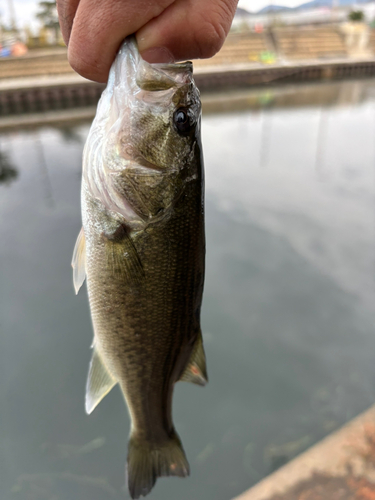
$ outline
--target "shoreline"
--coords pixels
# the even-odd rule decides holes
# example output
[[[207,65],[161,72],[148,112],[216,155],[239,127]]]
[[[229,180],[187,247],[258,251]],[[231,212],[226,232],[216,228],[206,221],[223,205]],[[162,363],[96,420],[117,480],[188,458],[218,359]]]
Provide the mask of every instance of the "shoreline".
[[[202,92],[226,91],[235,89],[256,88],[270,89],[279,84],[345,80],[353,78],[370,77],[375,75],[375,57],[369,58],[312,60],[264,65],[257,63],[245,63],[229,65],[211,66],[200,66],[194,70],[195,81],[198,87]],[[60,75],[49,75],[8,79],[0,79],[0,118],[32,113],[47,112],[54,110],[70,110],[91,106],[95,106],[105,86],[85,79],[74,73]]]
[[[273,473],[266,477],[254,486],[232,500],[294,500],[298,498],[305,498],[311,500],[325,498],[360,499],[375,498],[375,471],[374,467],[375,455],[375,405],[346,424],[340,429],[332,433],[303,453]],[[362,492],[368,492],[367,496]]]

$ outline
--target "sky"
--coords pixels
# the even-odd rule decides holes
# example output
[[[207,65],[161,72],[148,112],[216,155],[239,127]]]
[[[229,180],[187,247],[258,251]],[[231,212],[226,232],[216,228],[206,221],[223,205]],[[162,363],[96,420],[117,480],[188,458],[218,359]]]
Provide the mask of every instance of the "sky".
[[[256,12],[262,8],[270,4],[275,5],[281,5],[289,7],[295,7],[302,4],[306,0],[239,0],[238,6],[247,10],[251,12]]]
[[[34,26],[38,26],[38,22],[35,18],[35,15],[38,10],[38,0],[13,0],[14,7],[17,26],[21,28],[28,24],[30,24]],[[9,4],[10,0],[0,0],[0,16],[2,20],[5,24],[9,24],[10,15],[9,12]]]
[[[23,27],[28,24],[34,26],[39,25],[35,19],[35,15],[38,10],[38,0],[13,0],[17,24],[19,27]],[[293,7],[303,3],[303,0],[240,0],[238,5],[247,10],[255,12],[267,5],[271,3],[275,5],[283,5]],[[8,24],[9,20],[9,2],[12,0],[0,0],[0,15],[3,21]]]

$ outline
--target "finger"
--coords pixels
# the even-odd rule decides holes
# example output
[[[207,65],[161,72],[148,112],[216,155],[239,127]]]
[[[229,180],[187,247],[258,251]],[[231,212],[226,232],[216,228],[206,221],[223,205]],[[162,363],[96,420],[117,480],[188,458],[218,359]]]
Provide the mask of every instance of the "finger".
[[[71,65],[77,72],[86,78],[100,82],[107,82],[109,70],[121,43],[127,36],[134,33],[153,18],[159,16],[163,10],[171,4],[173,0],[116,0],[80,0],[71,30],[68,49],[68,58]]]
[[[219,51],[228,33],[236,10],[237,0],[177,0],[157,17],[151,20],[136,33],[139,49],[143,57],[149,62],[164,62],[162,54],[169,53],[174,60],[181,60],[211,57]]]
[[[73,22],[79,2],[81,0],[56,0],[57,9],[59,18],[59,22],[63,38],[66,45],[68,45],[72,27]]]

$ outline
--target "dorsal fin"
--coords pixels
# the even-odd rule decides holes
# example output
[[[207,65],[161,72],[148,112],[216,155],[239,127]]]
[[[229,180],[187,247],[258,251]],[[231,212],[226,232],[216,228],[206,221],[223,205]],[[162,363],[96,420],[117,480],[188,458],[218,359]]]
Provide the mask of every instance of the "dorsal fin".
[[[200,330],[195,342],[191,356],[187,365],[179,380],[184,381],[190,382],[199,385],[204,386],[208,381],[206,366],[206,360],[203,345],[203,341],[201,331]]]
[[[95,346],[94,345],[92,357],[90,364],[86,388],[85,408],[87,413],[90,414],[100,402],[110,391],[117,383],[116,379],[110,374]]]
[[[83,228],[81,228],[75,244],[72,260],[71,264],[73,268],[73,282],[76,294],[77,294],[85,279],[86,275],[86,243]]]

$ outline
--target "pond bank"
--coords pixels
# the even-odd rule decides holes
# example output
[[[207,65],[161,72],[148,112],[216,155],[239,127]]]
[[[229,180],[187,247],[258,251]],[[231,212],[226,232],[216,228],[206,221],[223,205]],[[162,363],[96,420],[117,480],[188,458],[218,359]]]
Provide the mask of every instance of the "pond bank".
[[[239,89],[218,89],[214,91],[202,91],[201,96],[203,114],[241,112],[248,110],[303,108],[314,108],[358,105],[374,97],[374,78],[357,80],[308,82],[291,83],[275,86],[250,87]],[[92,120],[95,114],[98,95],[94,97],[99,85],[92,84],[92,97],[82,101],[81,106],[69,107],[63,109],[49,108],[47,100],[45,108],[40,111],[24,113],[16,113],[0,116],[0,131],[15,128],[26,128],[40,125],[75,122],[85,120]],[[70,86],[81,77],[75,76],[55,78],[55,84],[60,85],[65,83]],[[24,80],[24,88],[27,88],[28,80]],[[51,88],[50,98],[52,99],[53,93]]]
[[[244,493],[233,500],[317,500],[330,499],[351,500],[355,498],[361,500],[375,499],[375,405],[368,410],[275,472]]]
[[[198,86],[202,91],[211,91],[217,89],[269,86],[273,84],[301,82],[323,80],[336,80],[360,77],[369,77],[375,75],[375,58],[313,60],[262,65],[255,63],[245,63],[215,66],[198,66],[195,71],[195,79]],[[48,75],[24,78],[5,79],[0,81],[0,116],[69,108],[83,107],[96,104],[105,85],[89,81],[75,74],[71,73],[64,75]]]

